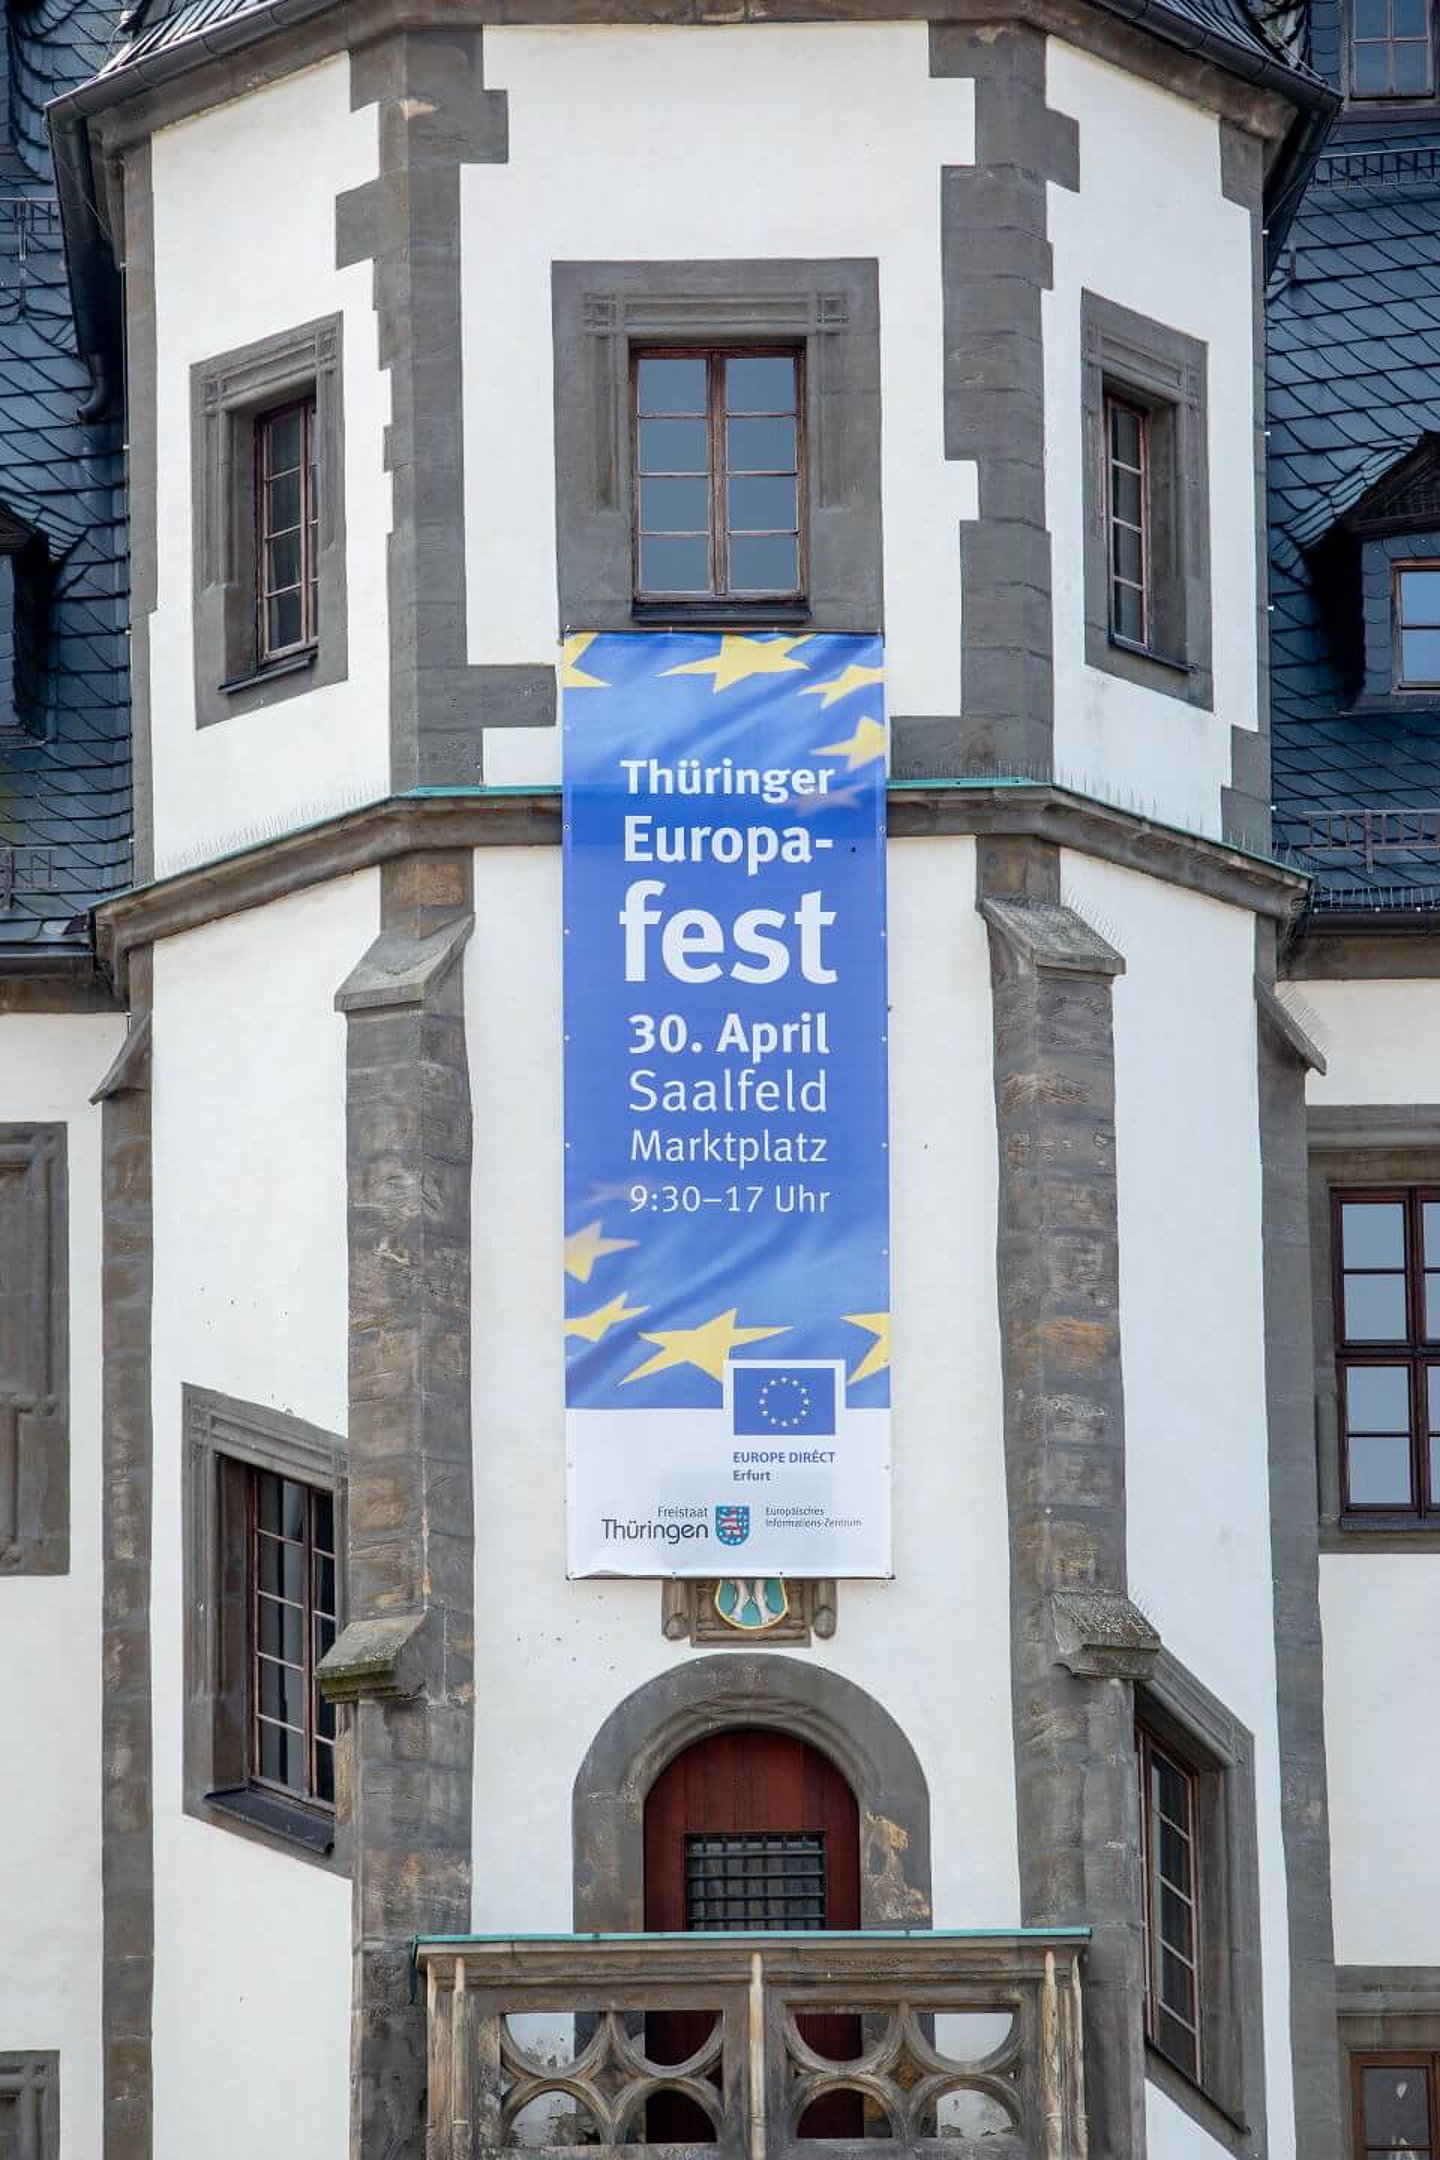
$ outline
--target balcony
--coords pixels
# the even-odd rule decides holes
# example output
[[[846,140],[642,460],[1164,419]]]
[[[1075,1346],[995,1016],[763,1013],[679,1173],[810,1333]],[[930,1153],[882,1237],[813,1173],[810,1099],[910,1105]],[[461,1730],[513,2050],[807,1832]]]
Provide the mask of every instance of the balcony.
[[[947,2160],[1086,2160],[1080,1977],[1085,1930],[1011,1933],[786,1933],[430,1938],[416,1946],[426,1996],[429,2054],[427,2160],[470,2160],[519,2147],[550,2160],[592,2160],[596,2147],[646,2145],[671,2156],[713,2146],[717,2160],[858,2160],[878,2141]]]

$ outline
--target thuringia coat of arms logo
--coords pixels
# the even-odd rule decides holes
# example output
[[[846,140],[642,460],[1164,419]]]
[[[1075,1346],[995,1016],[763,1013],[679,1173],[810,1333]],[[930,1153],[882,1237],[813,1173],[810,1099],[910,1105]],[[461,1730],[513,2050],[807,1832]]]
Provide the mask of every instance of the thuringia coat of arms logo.
[[[743,1545],[748,1539],[750,1528],[750,1509],[748,1505],[729,1504],[715,1506],[715,1532],[718,1542],[722,1545],[732,1547]]]

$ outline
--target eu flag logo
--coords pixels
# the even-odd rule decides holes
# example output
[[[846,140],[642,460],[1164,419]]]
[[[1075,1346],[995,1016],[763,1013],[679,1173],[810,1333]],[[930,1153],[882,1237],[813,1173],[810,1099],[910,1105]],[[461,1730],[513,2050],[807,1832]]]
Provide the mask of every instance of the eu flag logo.
[[[732,1365],[733,1386],[732,1401],[734,1435],[741,1437],[769,1437],[834,1436],[836,1429],[836,1376],[833,1366],[788,1366],[736,1363]]]

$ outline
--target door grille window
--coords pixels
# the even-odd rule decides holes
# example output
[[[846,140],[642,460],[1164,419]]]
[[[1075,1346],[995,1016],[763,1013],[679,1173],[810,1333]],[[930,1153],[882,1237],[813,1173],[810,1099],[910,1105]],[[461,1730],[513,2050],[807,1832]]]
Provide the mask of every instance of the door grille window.
[[[685,1842],[686,1927],[697,1931],[740,1931],[754,1929],[822,1930],[826,1925],[824,1833],[758,1834],[687,1835]]]

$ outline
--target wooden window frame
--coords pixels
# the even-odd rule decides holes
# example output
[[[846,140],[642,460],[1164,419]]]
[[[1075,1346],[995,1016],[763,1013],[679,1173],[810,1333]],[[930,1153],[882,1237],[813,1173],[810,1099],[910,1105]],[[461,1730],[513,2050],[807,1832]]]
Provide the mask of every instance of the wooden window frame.
[[[1350,0],[1346,16],[1345,55],[1346,95],[1350,101],[1363,105],[1396,108],[1418,107],[1433,102],[1436,92],[1436,24],[1433,0],[1427,0],[1428,15],[1426,36],[1396,39],[1393,33],[1393,0],[1387,0],[1387,34],[1382,38],[1360,38],[1356,36],[1354,0]],[[1355,55],[1357,46],[1383,44],[1391,54],[1396,44],[1425,46],[1427,57],[1427,82],[1423,89],[1360,90],[1356,85]],[[1392,63],[1387,60],[1387,73],[1392,71]]]
[[[1205,2009],[1204,1942],[1205,1918],[1202,1893],[1201,1844],[1203,1829],[1200,1801],[1202,1772],[1171,1742],[1160,1737],[1143,1717],[1137,1721],[1136,1740],[1140,1787],[1141,1857],[1146,1974],[1144,2020],[1146,2039],[1180,2075],[1199,2087],[1203,2078]],[[1171,1884],[1189,1903],[1192,1914],[1192,1956],[1184,1961],[1192,1974],[1194,2019],[1186,2019],[1162,2000],[1159,1911],[1160,1878],[1154,1833],[1153,1764],[1157,1755],[1185,1782],[1187,1809],[1185,1831],[1190,1847],[1190,1880],[1187,1888]],[[1194,2064],[1179,2060],[1165,2041],[1161,2011],[1192,2033]]]
[[[1392,659],[1392,684],[1395,691],[1418,692],[1432,692],[1440,687],[1440,672],[1430,679],[1407,677],[1403,665],[1403,634],[1405,626],[1401,605],[1401,581],[1404,573],[1418,571],[1433,574],[1440,573],[1440,559],[1411,557],[1392,561],[1390,566]],[[1440,630],[1440,622],[1433,624],[1413,624],[1414,628]]]
[[[1415,1185],[1333,1186],[1330,1190],[1331,1298],[1336,1366],[1339,1467],[1339,1510],[1341,1521],[1433,1528],[1440,1527],[1440,1491],[1431,1490],[1427,1373],[1432,1367],[1440,1368],[1440,1336],[1430,1337],[1424,1333],[1424,1289],[1423,1204],[1440,1204],[1440,1185]],[[1397,1367],[1407,1367],[1410,1414],[1411,1506],[1351,1501],[1349,1486],[1349,1428],[1347,1373],[1357,1367]],[[1342,1210],[1347,1204],[1402,1203],[1405,1213],[1403,1257],[1407,1335],[1389,1344],[1368,1338],[1352,1343],[1345,1333],[1345,1274],[1396,1271],[1345,1269]]]
[[[250,1463],[245,1470],[245,1593],[247,1620],[246,1671],[246,1772],[249,1785],[273,1792],[288,1802],[334,1816],[335,1752],[334,1713],[328,1737],[319,1732],[321,1707],[315,1675],[317,1626],[322,1617],[331,1623],[332,1639],[338,1631],[338,1613],[322,1613],[316,1594],[316,1516],[318,1500],[328,1499],[331,1505],[331,1537],[336,1538],[336,1507],[334,1490],[266,1466]],[[303,1788],[266,1776],[263,1770],[262,1727],[283,1721],[268,1718],[262,1707],[261,1666],[267,1655],[261,1648],[260,1613],[261,1590],[260,1539],[268,1535],[260,1520],[260,1488],[265,1479],[298,1487],[306,1496],[301,1540],[303,1579],[301,1609],[305,1784]],[[331,1752],[331,1797],[320,1791],[320,1749],[328,1746]],[[328,1555],[338,1584],[340,1556],[333,1543]]]
[[[1368,2160],[1372,2153],[1380,2160],[1390,2160],[1395,2148],[1368,2144],[1365,2131],[1363,2073],[1368,2068],[1416,2068],[1426,2076],[1430,2131],[1430,2144],[1427,2156],[1417,2153],[1416,2160],[1436,2160],[1440,2152],[1440,2057],[1422,2048],[1350,2052],[1350,2069],[1353,2160]]]
[[[629,418],[631,453],[631,569],[633,602],[637,614],[675,620],[713,619],[716,609],[739,618],[764,617],[778,609],[787,614],[808,607],[809,579],[805,344],[788,342],[704,344],[644,341],[631,344],[629,360]],[[730,530],[727,511],[726,365],[731,359],[786,358],[793,364],[794,382],[797,584],[790,588],[732,590],[728,582]],[[706,363],[709,547],[710,582],[707,591],[673,592],[642,585],[642,476],[640,452],[639,378],[642,361],[668,358],[699,359]]]
[[[319,592],[318,557],[319,553],[317,435],[317,396],[313,387],[281,405],[257,413],[254,422],[254,530],[255,652],[258,671],[314,652],[318,644]],[[300,418],[299,560],[300,636],[284,644],[271,644],[269,630],[269,602],[296,587],[273,587],[269,580],[270,543],[278,536],[269,524],[271,478],[269,453],[276,429],[294,415]]]
[[[1121,388],[1106,385],[1103,400],[1105,443],[1105,515],[1110,636],[1115,643],[1152,655],[1153,587],[1151,561],[1154,523],[1151,496],[1151,445],[1152,409]],[[1139,437],[1140,522],[1137,529],[1118,516],[1115,503],[1115,473],[1118,462],[1114,434],[1115,416],[1122,412],[1136,421]],[[1125,635],[1118,626],[1115,598],[1117,584],[1139,590],[1142,632],[1138,640]],[[1138,582],[1121,575],[1118,566],[1116,539],[1119,529],[1138,530],[1140,545],[1140,577]]]

